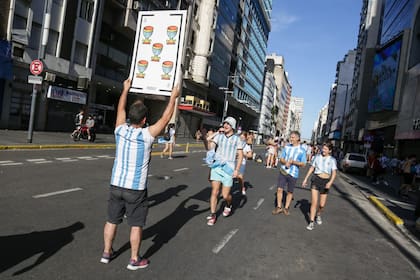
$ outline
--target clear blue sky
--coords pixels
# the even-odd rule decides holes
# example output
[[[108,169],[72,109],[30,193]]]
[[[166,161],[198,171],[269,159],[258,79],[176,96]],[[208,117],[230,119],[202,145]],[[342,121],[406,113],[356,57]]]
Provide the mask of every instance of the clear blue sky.
[[[272,28],[269,37],[267,54],[275,53],[285,57],[285,69],[288,73],[289,80],[292,86],[292,96],[304,98],[304,107],[301,133],[303,138],[310,138],[313,126],[320,110],[328,101],[330,88],[335,78],[337,62],[343,59],[348,50],[356,48],[362,0],[273,0],[272,21]]]

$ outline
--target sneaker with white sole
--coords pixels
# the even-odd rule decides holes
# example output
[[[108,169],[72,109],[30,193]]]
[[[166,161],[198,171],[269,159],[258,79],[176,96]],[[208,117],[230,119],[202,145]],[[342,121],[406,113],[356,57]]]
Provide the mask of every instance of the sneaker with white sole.
[[[215,214],[211,215],[209,219],[207,221],[207,225],[209,226],[213,226],[216,222],[217,219]]]
[[[322,221],[321,216],[317,215],[319,216],[316,216],[315,220],[318,225],[321,225],[322,223]]]
[[[223,211],[223,215],[224,217],[228,217],[231,213],[231,207],[225,207]]]
[[[110,253],[103,252],[102,256],[100,260],[101,263],[108,264],[114,257],[115,259],[115,253],[112,249]]]
[[[308,229],[306,230],[313,230],[314,228],[314,222],[312,222],[314,221],[310,222],[306,228]]]
[[[128,266],[127,264],[127,269],[131,270],[135,270],[145,268],[149,265],[149,263],[148,259],[140,257],[139,256],[137,260],[131,259],[130,260]]]

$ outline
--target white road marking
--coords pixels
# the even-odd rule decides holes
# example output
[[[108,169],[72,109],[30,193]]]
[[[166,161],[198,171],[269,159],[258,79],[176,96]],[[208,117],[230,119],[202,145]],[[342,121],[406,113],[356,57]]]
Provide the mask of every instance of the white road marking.
[[[212,252],[216,254],[220,252],[223,248],[236,233],[237,233],[238,229],[233,229],[235,230],[230,231],[212,250]]]
[[[5,161],[0,161],[0,164],[9,163],[13,163],[13,161],[7,160]]]
[[[110,158],[108,159],[114,158],[114,156],[106,155],[101,155],[96,157],[101,158]]]
[[[264,198],[262,198],[258,200],[257,205],[257,206],[252,209],[257,210],[261,205],[264,201]]]
[[[152,174],[148,174],[148,177],[153,177],[153,175]]]
[[[79,159],[83,159],[88,160],[93,158],[90,156],[82,156],[80,157],[76,157]]]
[[[190,168],[181,168],[179,169],[175,169],[172,171],[177,172],[187,170]]]
[[[28,159],[25,161],[32,162],[39,162],[46,161],[46,159],[41,159],[43,158],[39,159]]]
[[[66,157],[64,158],[54,158],[57,160],[71,160],[71,158]]]
[[[274,185],[270,187],[269,190],[273,190],[275,186],[276,185]]]
[[[2,166],[11,166],[18,165],[22,165],[23,163],[16,162],[16,163],[11,162],[9,163],[0,164]]]
[[[43,194],[35,195],[32,197],[36,199],[38,198],[42,198],[56,195],[61,194],[77,191],[84,190],[81,188],[72,188],[74,189],[69,189],[53,192]]]
[[[37,161],[32,163],[38,164],[49,163],[53,162],[54,161],[45,160],[43,161]]]
[[[70,159],[66,160],[62,160],[62,162],[74,162],[79,160],[77,159]]]

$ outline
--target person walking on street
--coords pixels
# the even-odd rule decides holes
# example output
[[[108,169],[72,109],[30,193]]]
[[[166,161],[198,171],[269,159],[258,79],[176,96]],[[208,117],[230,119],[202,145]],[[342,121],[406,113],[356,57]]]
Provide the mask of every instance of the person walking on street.
[[[314,220],[318,225],[322,225],[321,213],[324,209],[327,200],[327,196],[332,185],[336,177],[337,163],[335,159],[331,154],[333,150],[333,145],[330,143],[325,143],[322,147],[322,153],[318,155],[314,158],[303,182],[302,187],[307,187],[307,182],[312,173],[314,174],[311,179],[311,202],[309,222],[307,229],[312,231],[314,228]],[[319,206],[318,203],[318,196],[319,198]]]
[[[80,109],[79,113],[77,114],[76,115],[74,120],[75,126],[75,130],[72,132],[71,137],[72,139],[75,135],[75,134],[79,132],[83,123],[84,119],[84,109]]]
[[[130,124],[126,122],[127,117],[126,112],[127,97],[131,84],[131,79],[126,79],[123,84],[123,89],[118,103],[115,130],[116,153],[111,178],[107,212],[107,220],[104,227],[104,250],[100,261],[105,264],[110,262],[115,255],[112,247],[118,226],[122,221],[125,214],[127,218],[127,222],[130,228],[131,257],[126,269],[133,270],[147,267],[149,263],[147,259],[140,257],[139,253],[142,237],[142,229],[145,224],[148,211],[147,188],[147,182],[151,150],[154,139],[165,127],[169,121],[174,111],[175,101],[179,94],[179,89],[177,86],[173,89],[166,108],[161,117],[155,124],[145,128],[147,108],[140,100],[134,102],[130,107],[128,113]]]
[[[164,139],[168,142],[165,143],[165,147],[161,153],[161,157],[162,159],[164,155],[167,151],[168,153],[168,159],[171,160],[173,159],[172,155],[174,146],[175,144],[175,124],[172,123],[168,125],[167,133],[166,133],[169,139]]]
[[[299,173],[299,168],[305,166],[306,162],[306,151],[300,144],[300,133],[297,131],[292,131],[290,135],[290,144],[284,147],[281,154],[279,161],[281,165],[279,170],[280,170],[277,182],[277,203],[276,207],[272,212],[273,216],[284,212],[285,215],[289,215],[289,207],[291,203],[293,197],[293,193]],[[284,208],[282,207],[283,203],[283,191],[287,186],[287,191],[286,200]]]
[[[232,117],[227,117],[223,122],[223,132],[214,134],[206,140],[216,143],[217,148],[215,154],[215,161],[211,167],[210,178],[212,189],[210,200],[210,214],[207,218],[207,224],[212,227],[216,222],[217,217],[216,214],[217,201],[221,185],[222,187],[222,195],[226,204],[223,211],[223,216],[226,217],[231,214],[232,204],[231,188],[233,184],[233,178],[238,177],[243,158],[243,151],[244,143],[238,135],[234,134],[234,130],[236,127],[236,120]]]
[[[248,134],[246,131],[242,131],[240,135],[240,139],[245,143],[243,150],[243,157],[238,176],[237,176],[241,189],[242,195],[246,195],[246,189],[244,179],[244,175],[246,167],[246,163],[247,159],[252,159],[252,147],[248,140]]]

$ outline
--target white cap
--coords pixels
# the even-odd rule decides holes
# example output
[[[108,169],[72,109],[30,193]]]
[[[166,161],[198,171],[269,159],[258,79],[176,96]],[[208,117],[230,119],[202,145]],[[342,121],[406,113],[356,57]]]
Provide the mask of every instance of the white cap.
[[[236,119],[232,117],[227,117],[223,122],[223,123],[227,123],[233,128],[231,129],[236,129]]]

